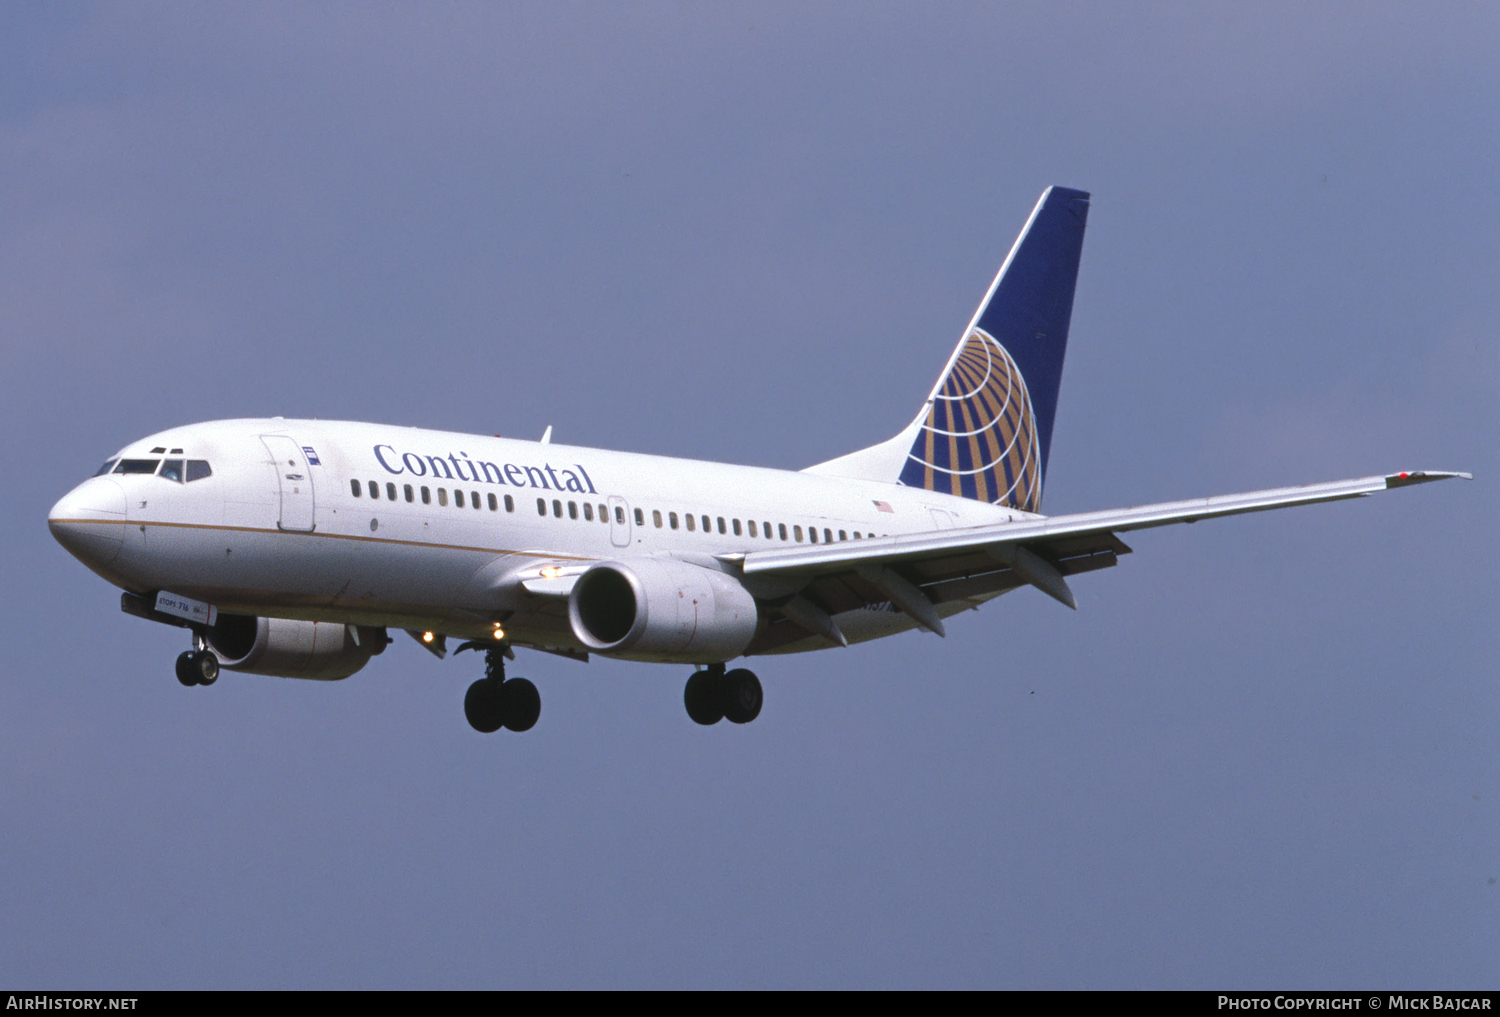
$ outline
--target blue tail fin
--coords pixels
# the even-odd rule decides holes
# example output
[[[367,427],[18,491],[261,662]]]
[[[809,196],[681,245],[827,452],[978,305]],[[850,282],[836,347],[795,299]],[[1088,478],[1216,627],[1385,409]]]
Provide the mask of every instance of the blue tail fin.
[[[1053,186],[1042,195],[928,401],[925,411],[908,431],[916,430],[898,479],[902,484],[1038,512],[1049,453],[1090,194]]]

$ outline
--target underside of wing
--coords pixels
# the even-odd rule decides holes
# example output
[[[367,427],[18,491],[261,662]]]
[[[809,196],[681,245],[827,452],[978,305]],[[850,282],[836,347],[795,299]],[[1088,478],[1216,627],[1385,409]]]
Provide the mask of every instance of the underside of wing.
[[[941,617],[1020,586],[1033,585],[1070,607],[1076,605],[1064,577],[1115,565],[1120,555],[1132,552],[1116,533],[1210,518],[1360,497],[1388,489],[1455,477],[1471,478],[1469,474],[1427,471],[1397,473],[1360,479],[990,525],[859,541],[774,549],[733,557],[747,577],[781,577],[798,583],[780,616],[767,625],[749,652],[764,653],[808,638],[810,630],[834,642],[846,642],[832,617],[861,609],[887,609],[906,613],[917,625],[943,635]]]
[[[820,609],[829,618],[862,609],[920,612],[922,608],[893,599],[890,572],[912,584],[938,616],[946,616],[1030,583],[1013,564],[1006,564],[982,548],[970,547],[908,560],[882,574],[860,565],[829,569],[814,576],[796,596]],[[1032,551],[1054,567],[1062,577],[1115,566],[1119,555],[1131,553],[1131,548],[1110,532],[1036,542]],[[786,614],[771,619],[748,652],[764,653],[808,639],[809,627],[801,620]],[[922,624],[917,625],[941,633],[941,622]]]

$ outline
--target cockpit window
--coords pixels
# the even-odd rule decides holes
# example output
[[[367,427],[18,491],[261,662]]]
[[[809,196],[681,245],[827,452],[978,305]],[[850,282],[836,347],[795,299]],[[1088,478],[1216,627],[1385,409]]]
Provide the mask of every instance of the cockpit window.
[[[122,458],[108,460],[93,476],[102,476],[110,473],[119,474],[158,474],[163,478],[177,483],[192,482],[213,476],[209,462],[204,460],[162,459],[155,458],[145,459]]]

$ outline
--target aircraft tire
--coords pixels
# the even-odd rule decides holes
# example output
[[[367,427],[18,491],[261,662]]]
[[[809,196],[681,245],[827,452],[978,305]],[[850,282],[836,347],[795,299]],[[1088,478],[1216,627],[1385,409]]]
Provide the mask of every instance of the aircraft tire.
[[[502,707],[501,711],[506,729],[518,732],[523,732],[533,727],[539,718],[541,703],[539,692],[533,683],[524,678],[514,678],[504,682],[500,692]]]
[[[749,723],[758,717],[763,704],[763,691],[757,676],[747,669],[738,669],[727,672],[720,681],[724,717],[735,724]]]
[[[487,678],[482,678],[471,684],[465,696],[464,705],[465,716],[471,726],[478,732],[488,734],[499,730],[503,725],[503,705],[500,682]]]
[[[177,680],[184,686],[189,687],[196,686],[199,682],[194,660],[194,652],[185,650],[177,659],[175,668]]]
[[[201,650],[193,655],[193,666],[198,685],[208,686],[214,684],[218,678],[220,670],[220,664],[216,655],[208,650]]]
[[[697,671],[687,681],[684,693],[684,703],[689,717],[697,724],[707,726],[715,724],[724,717],[723,702],[719,681],[717,676],[707,671]]]

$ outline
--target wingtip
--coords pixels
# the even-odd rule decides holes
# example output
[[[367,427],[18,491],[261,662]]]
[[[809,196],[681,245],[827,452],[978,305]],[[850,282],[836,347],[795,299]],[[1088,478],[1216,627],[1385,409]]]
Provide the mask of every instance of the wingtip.
[[[1472,481],[1473,475],[1467,472],[1445,471],[1432,471],[1405,471],[1385,476],[1386,488],[1394,488],[1446,479],[1459,478]]]

